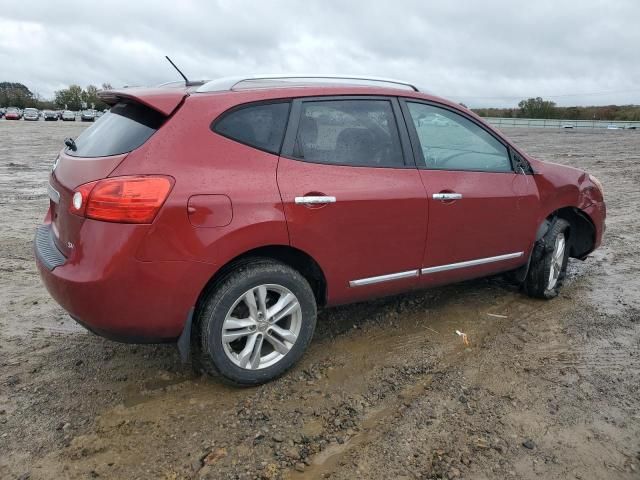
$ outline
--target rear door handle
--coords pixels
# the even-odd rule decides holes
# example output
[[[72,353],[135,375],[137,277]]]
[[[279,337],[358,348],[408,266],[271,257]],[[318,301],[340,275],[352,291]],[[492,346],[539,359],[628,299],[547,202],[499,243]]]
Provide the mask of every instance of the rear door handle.
[[[295,204],[308,205],[315,205],[331,203],[336,203],[336,196],[301,196],[299,197],[295,197]]]
[[[463,195],[459,193],[434,193],[432,196],[433,199],[438,200],[444,201],[451,200],[458,200],[463,198]]]

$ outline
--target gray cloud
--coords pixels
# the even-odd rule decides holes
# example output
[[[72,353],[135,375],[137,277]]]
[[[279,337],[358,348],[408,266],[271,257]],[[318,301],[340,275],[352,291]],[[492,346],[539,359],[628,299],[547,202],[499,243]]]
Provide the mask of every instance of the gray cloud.
[[[204,78],[260,72],[309,72],[366,74],[407,79],[441,95],[475,106],[494,105],[515,105],[520,98],[540,95],[564,104],[640,103],[640,65],[638,61],[640,5],[636,0],[578,0],[525,2],[505,1],[398,1],[391,3],[370,1],[200,1],[162,2],[150,0],[97,2],[70,0],[30,2],[28,9],[20,2],[0,1],[0,80],[19,81],[46,97],[74,82],[83,85],[110,82],[115,86],[154,84],[176,79],[176,74],[162,57],[168,53],[191,78]]]

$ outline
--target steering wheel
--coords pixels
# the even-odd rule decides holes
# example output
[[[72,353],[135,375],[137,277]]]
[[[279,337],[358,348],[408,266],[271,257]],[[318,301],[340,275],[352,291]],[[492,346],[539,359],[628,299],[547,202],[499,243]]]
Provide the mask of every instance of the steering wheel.
[[[446,165],[454,159],[464,155],[468,155],[474,153],[472,152],[467,151],[463,151],[461,152],[455,153],[444,158],[438,159],[437,163],[441,165]]]

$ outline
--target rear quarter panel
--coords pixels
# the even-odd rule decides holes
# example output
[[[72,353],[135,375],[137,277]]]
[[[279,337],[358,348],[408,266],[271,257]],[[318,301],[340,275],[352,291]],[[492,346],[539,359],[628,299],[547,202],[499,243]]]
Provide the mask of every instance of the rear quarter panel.
[[[174,261],[189,260],[212,264],[212,273],[229,260],[251,249],[266,245],[289,245],[289,239],[281,200],[276,181],[278,157],[238,143],[210,131],[210,123],[224,111],[238,103],[238,99],[233,95],[195,95],[187,98],[182,106],[162,128],[142,147],[134,152],[111,175],[154,174],[171,175],[175,180],[175,185],[167,201],[137,251],[137,258],[144,261]],[[194,195],[225,195],[231,200],[232,220],[228,225],[216,227],[197,227],[190,222],[187,209],[189,200]]]

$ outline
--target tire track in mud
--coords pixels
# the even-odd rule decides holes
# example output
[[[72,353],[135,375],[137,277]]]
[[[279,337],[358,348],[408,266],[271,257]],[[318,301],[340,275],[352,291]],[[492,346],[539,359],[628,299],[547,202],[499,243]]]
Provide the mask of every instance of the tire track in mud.
[[[293,478],[328,478],[334,473],[351,453],[383,439],[396,428],[394,421],[404,416],[406,411],[416,407],[416,403],[426,395],[435,377],[444,377],[452,372],[455,374],[459,364],[476,355],[487,339],[503,331],[517,319],[518,323],[527,322],[535,318],[538,314],[532,305],[520,303],[517,299],[509,299],[501,305],[497,305],[491,310],[504,312],[506,310],[510,313],[502,318],[497,317],[491,326],[480,334],[473,335],[473,345],[466,347],[458,343],[448,353],[437,355],[438,361],[428,372],[412,377],[402,388],[364,416],[359,425],[360,431],[344,443],[335,445],[315,455],[311,461],[310,467],[301,473],[294,471],[290,472]]]

